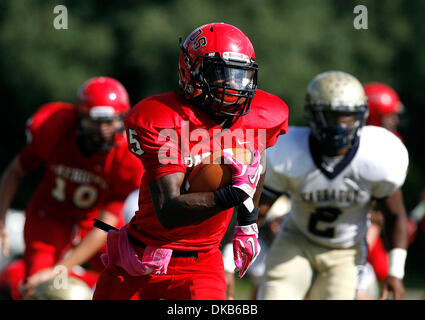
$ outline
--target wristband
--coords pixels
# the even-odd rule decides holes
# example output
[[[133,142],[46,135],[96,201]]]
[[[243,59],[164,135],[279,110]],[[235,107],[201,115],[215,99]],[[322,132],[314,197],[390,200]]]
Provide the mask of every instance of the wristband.
[[[388,255],[389,259],[389,268],[388,275],[391,276],[401,279],[403,279],[404,275],[405,264],[407,253],[408,252],[404,249],[400,248],[395,248],[391,250],[390,250]]]
[[[239,226],[244,226],[256,223],[258,220],[259,213],[259,209],[255,208],[251,211],[250,211],[243,205],[242,205],[238,207],[237,214],[237,218]]]
[[[244,196],[239,192],[237,188],[231,185],[218,189],[214,192],[214,199],[217,205],[224,209],[228,209],[239,205],[245,201]]]

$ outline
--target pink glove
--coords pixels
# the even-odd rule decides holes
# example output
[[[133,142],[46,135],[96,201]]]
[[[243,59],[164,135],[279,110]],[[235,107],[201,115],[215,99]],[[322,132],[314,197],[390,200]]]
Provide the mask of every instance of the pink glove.
[[[250,150],[254,153],[254,157],[251,165],[244,165],[239,162],[229,153],[225,151],[223,153],[223,158],[226,160],[225,163],[230,165],[232,170],[232,185],[242,190],[251,198],[254,196],[257,185],[263,168],[259,161],[261,157],[258,150]]]
[[[235,271],[238,272],[239,270],[239,278],[243,277],[251,264],[255,261],[261,250],[258,240],[258,228],[256,223],[244,226],[235,226],[235,232],[233,236],[233,246],[234,260],[236,267]]]

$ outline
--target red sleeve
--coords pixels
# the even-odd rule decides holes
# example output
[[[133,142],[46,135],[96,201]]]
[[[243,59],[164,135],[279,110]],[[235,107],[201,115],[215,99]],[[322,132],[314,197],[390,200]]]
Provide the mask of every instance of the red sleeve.
[[[273,146],[277,141],[279,136],[288,133],[288,122],[289,112],[287,104],[283,100],[276,96],[271,94],[267,94],[265,103],[268,107],[268,114],[266,120],[268,124],[267,137],[267,148]]]
[[[135,106],[125,120],[125,124],[129,150],[141,160],[145,171],[148,184],[166,175],[177,172],[186,172],[186,166],[184,165],[179,140],[178,129],[171,121],[167,123],[167,116],[172,118],[172,115],[162,112],[156,108],[142,101],[140,104]],[[155,115],[145,112],[146,108],[157,110]],[[159,120],[158,117],[164,117]]]
[[[40,166],[44,161],[38,154],[35,149],[33,144],[28,144],[30,145],[25,146],[23,150],[19,153],[19,158],[20,164],[23,170],[27,173],[34,170]]]
[[[23,170],[26,172],[33,170],[49,158],[54,147],[58,144],[60,140],[69,130],[75,126],[75,120],[73,106],[67,103],[56,102],[43,105],[27,122],[26,126],[27,146],[20,152],[20,159]]]
[[[277,141],[279,136],[287,133],[288,131],[288,108],[285,103],[282,107],[280,112],[282,112],[284,116],[283,117],[282,122],[278,123],[273,127],[267,130],[267,144],[266,148],[268,148],[276,144]]]
[[[277,141],[279,136],[287,133],[288,129],[288,120],[289,112],[288,107],[284,101],[278,97],[262,90],[258,90],[253,100],[250,111],[246,120],[248,127],[259,128],[259,135],[264,136],[261,130],[265,130],[265,138],[261,138],[259,141],[258,149],[261,153],[266,148],[273,146]]]
[[[387,251],[385,249],[382,238],[378,237],[375,242],[370,249],[367,259],[372,266],[375,272],[378,281],[382,282],[387,278],[389,266],[388,255]]]

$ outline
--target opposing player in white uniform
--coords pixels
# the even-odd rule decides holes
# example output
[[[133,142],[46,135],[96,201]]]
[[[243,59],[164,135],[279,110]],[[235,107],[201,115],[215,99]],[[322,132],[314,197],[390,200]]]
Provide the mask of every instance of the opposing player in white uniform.
[[[357,79],[346,73],[338,71],[330,71],[318,75],[308,85],[305,106],[306,118],[310,127],[291,127],[285,136],[280,137],[276,145],[267,151],[267,172],[264,188],[278,195],[285,191],[290,194],[292,201],[291,211],[287,216],[268,254],[265,276],[259,290],[258,298],[265,299],[354,299],[359,278],[367,257],[366,232],[368,227],[370,206],[373,199],[377,199],[385,216],[386,229],[391,249],[389,256],[390,262],[389,276],[384,286],[383,298],[386,298],[388,290],[393,292],[394,298],[401,299],[404,295],[403,279],[407,244],[407,219],[400,189],[405,180],[408,164],[408,154],[406,148],[394,134],[380,127],[364,126],[368,108],[363,88]]]

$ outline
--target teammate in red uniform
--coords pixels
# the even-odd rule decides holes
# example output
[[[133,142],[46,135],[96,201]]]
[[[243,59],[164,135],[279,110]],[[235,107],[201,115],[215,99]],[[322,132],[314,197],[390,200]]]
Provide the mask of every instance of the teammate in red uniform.
[[[398,131],[398,127],[400,123],[400,116],[403,112],[404,107],[396,91],[388,85],[378,82],[371,82],[364,85],[365,94],[366,94],[369,107],[369,113],[366,124],[383,127],[392,132],[403,141],[402,137]],[[385,247],[382,232],[384,224],[384,218],[382,213],[378,210],[371,210],[371,224],[368,231],[368,255],[367,260],[371,265],[379,282],[383,282],[388,277],[389,264],[388,253]],[[410,217],[408,221],[409,244],[412,243],[416,232],[416,224]]]
[[[96,253],[104,247],[106,238],[103,232],[92,227],[92,218],[98,218],[112,225],[119,226],[123,225],[122,208],[127,195],[141,184],[142,167],[138,159],[128,151],[124,130],[123,117],[129,110],[129,101],[127,91],[117,80],[106,77],[91,78],[78,90],[78,100],[75,105],[59,102],[45,104],[35,113],[27,123],[27,145],[15,158],[4,173],[0,185],[0,242],[4,253],[8,254],[8,238],[5,226],[5,215],[22,177],[29,172],[44,165],[44,175],[26,209],[26,219],[24,228],[25,250],[24,254],[25,266],[25,282],[23,290],[24,296],[30,294],[38,284],[55,276],[59,272],[71,271],[72,267],[88,261],[99,272],[103,267],[99,257]],[[74,241],[81,240],[77,246]],[[71,253],[63,255],[72,248]]]
[[[389,86],[382,83],[372,82],[364,85],[365,94],[368,96],[369,114],[367,121],[367,125],[381,126],[392,132],[401,139],[401,137],[397,129],[400,122],[400,115],[403,111],[403,106],[397,93]]]
[[[257,66],[252,45],[247,36],[234,26],[222,23],[211,23],[195,29],[180,46],[179,70],[181,94],[174,91],[145,98],[134,107],[125,120],[130,150],[140,158],[146,171],[142,181],[139,199],[139,209],[131,221],[118,232],[112,230],[108,234],[108,247],[107,266],[101,274],[97,283],[93,299],[128,299],[137,291],[141,299],[225,299],[225,287],[224,270],[219,244],[225,233],[232,215],[234,207],[238,207],[238,223],[234,235],[235,264],[241,277],[259,253],[257,222],[258,214],[258,198],[261,193],[263,176],[263,151],[274,144],[278,136],[287,132],[288,108],[279,97],[257,89]],[[209,192],[188,193],[188,178],[195,167],[212,153],[221,151],[233,172],[231,185]],[[238,147],[252,149],[254,160],[250,165],[242,165],[233,158],[231,148]]]

